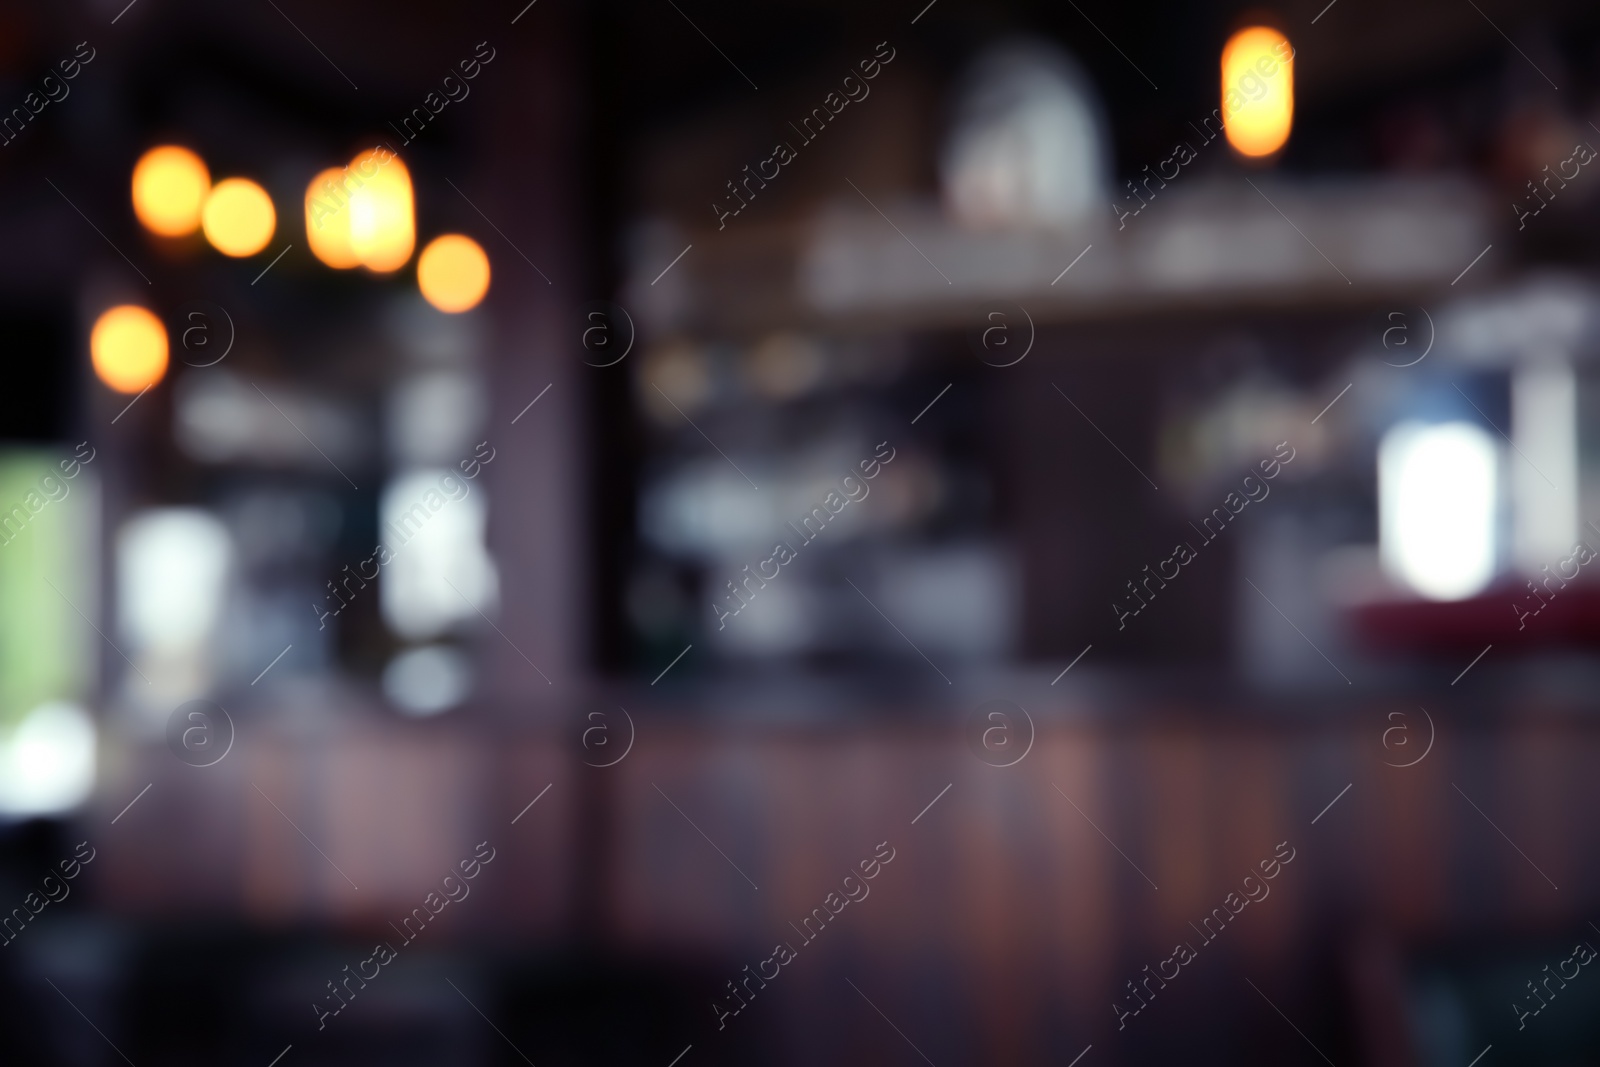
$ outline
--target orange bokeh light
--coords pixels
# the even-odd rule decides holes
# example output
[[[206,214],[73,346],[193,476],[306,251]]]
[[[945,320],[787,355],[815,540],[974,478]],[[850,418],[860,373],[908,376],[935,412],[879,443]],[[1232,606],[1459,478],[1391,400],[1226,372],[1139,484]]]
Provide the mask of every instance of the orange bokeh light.
[[[1228,40],[1221,57],[1222,113],[1227,141],[1243,156],[1255,158],[1270,156],[1285,145],[1290,133],[1293,116],[1293,50],[1284,34],[1268,27],[1254,26],[1239,31]]]
[[[341,181],[352,187],[345,170],[335,167],[323,170],[312,179],[305,196],[306,234],[311,251],[323,263],[336,269],[351,269],[362,263],[352,247],[350,222],[351,218],[348,201],[341,193]]]
[[[167,145],[149,149],[137,162],[132,175],[132,200],[136,215],[143,225],[156,234],[172,237],[190,234],[200,227],[202,209],[210,189],[210,174],[205,164],[197,154],[180,146]]]
[[[245,178],[229,178],[217,184],[207,198],[202,213],[202,224],[207,240],[223,254],[237,258],[248,257],[262,250],[270,241],[275,230],[276,216],[270,197],[260,185]]]
[[[444,312],[457,313],[469,310],[481,302],[488,289],[490,281],[490,267],[488,259],[482,248],[469,237],[451,234],[437,237],[425,247],[418,260],[418,283],[424,297],[435,307]]]
[[[153,313],[138,305],[121,305],[103,312],[93,326],[90,339],[91,359],[96,374],[105,385],[120,393],[137,393],[159,382],[164,376],[168,362],[168,339],[164,325]]]
[[[415,246],[415,217],[412,184],[407,167],[395,154],[384,148],[375,148],[358,154],[348,167],[350,194],[346,208],[352,250],[361,263],[374,272],[385,273],[400,269],[410,258]]]

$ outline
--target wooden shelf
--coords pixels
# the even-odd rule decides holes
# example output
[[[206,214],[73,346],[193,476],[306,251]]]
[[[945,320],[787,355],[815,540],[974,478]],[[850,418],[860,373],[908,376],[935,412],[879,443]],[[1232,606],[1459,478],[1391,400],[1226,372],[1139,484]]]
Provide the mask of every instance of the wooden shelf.
[[[688,331],[741,335],[788,328],[844,331],[967,327],[981,321],[986,311],[1020,304],[1036,323],[1208,310],[1358,304],[1447,287],[1487,246],[1493,237],[1486,194],[1466,179],[1364,179],[1308,183],[1243,178],[1203,180],[1161,192],[1141,212],[1118,221],[1112,214],[1072,231],[976,233],[956,228],[930,200],[905,199],[881,204],[892,225],[865,205],[840,201],[805,224],[688,233],[674,228],[639,243],[624,296],[649,335]],[[655,285],[650,282],[687,242],[694,249]],[[1470,277],[1475,283],[1493,276],[1492,264],[1480,263]]]

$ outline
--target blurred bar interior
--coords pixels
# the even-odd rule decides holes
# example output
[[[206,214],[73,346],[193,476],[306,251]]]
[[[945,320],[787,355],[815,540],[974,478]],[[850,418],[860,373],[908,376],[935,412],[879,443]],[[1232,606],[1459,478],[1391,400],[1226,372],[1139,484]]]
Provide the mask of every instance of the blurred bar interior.
[[[0,6],[0,347],[13,371],[0,396],[0,1063],[333,1064],[1079,1063],[1563,1064],[1600,1063],[1600,979],[1575,977],[1600,941],[1600,578],[1600,175],[1600,10],[1577,0],[1118,4],[974,3],[355,3],[78,0]]]

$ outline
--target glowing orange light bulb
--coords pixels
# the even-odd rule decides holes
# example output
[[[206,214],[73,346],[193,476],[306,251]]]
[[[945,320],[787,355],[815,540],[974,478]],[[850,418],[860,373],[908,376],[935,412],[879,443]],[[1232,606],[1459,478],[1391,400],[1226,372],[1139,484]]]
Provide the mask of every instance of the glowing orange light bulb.
[[[168,341],[166,331],[160,320],[145,308],[134,305],[120,305],[101,314],[92,328],[90,342],[92,364],[96,374],[105,385],[120,393],[137,393],[159,382],[164,376],[168,362]]]
[[[137,162],[132,175],[132,200],[136,215],[146,228],[162,236],[183,236],[194,232],[200,226],[202,206],[210,190],[210,177],[207,167],[198,155],[186,148],[168,145],[149,149]]]
[[[487,256],[479,245],[468,237],[453,234],[437,237],[425,247],[418,261],[418,283],[424,297],[439,310],[451,313],[464,312],[478,305],[488,290],[490,279],[490,266]]]
[[[260,185],[247,179],[229,178],[217,184],[207,198],[202,213],[202,226],[208,241],[225,255],[237,258],[248,257],[262,250],[271,239],[275,230],[276,216],[270,197]]]
[[[305,202],[307,240],[313,254],[325,264],[336,269],[349,269],[360,265],[361,261],[353,249],[350,221],[349,196],[354,182],[348,178],[347,171],[340,168],[328,168],[317,174],[307,188]]]
[[[349,225],[353,252],[363,265],[374,272],[385,273],[400,269],[410,258],[415,246],[415,219],[412,183],[404,163],[388,149],[377,148],[360,153],[349,165],[350,185],[353,190],[348,199]]]
[[[1222,114],[1227,140],[1234,149],[1246,157],[1259,158],[1274,154],[1286,143],[1291,130],[1293,114],[1293,50],[1284,34],[1268,27],[1256,26],[1238,31],[1227,41],[1221,58]]]

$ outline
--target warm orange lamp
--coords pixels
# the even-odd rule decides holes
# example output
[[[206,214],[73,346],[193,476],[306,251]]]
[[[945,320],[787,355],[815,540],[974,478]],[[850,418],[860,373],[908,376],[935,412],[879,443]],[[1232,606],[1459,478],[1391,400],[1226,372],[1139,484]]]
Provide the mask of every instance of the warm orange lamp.
[[[1289,136],[1293,117],[1293,50],[1285,36],[1277,30],[1261,25],[1239,30],[1227,41],[1221,59],[1222,111],[1226,136],[1230,145],[1243,156],[1257,158],[1270,156],[1284,146]]]
[[[490,265],[485,252],[475,241],[462,235],[450,234],[437,237],[425,247],[418,261],[418,281],[421,292],[430,304],[442,311],[452,313],[464,312],[478,305],[486,294],[490,281]]]
[[[223,254],[237,258],[248,257],[262,250],[272,238],[276,223],[275,211],[269,196],[259,184],[244,178],[229,178],[217,184],[206,199],[202,214],[202,226],[207,240]]]
[[[166,145],[149,149],[137,162],[132,175],[132,199],[136,216],[145,227],[158,235],[172,237],[188,235],[200,227],[202,207],[210,190],[210,175],[204,162],[191,150],[178,146]]]
[[[96,374],[105,385],[120,393],[137,393],[159,382],[164,376],[168,362],[168,339],[164,325],[152,312],[138,305],[120,305],[101,314],[92,328],[90,340],[91,360]]]

